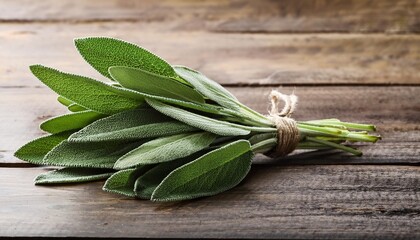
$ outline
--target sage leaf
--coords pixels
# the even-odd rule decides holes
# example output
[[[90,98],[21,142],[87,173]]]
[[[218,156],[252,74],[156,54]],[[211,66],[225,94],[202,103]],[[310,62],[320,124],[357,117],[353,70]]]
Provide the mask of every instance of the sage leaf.
[[[81,106],[76,103],[73,102],[62,96],[58,96],[57,100],[62,104],[67,107],[67,109],[71,111],[72,112],[77,112],[89,110]]]
[[[148,98],[157,100],[186,108],[196,110],[203,112],[221,115],[224,116],[230,116],[236,114],[236,113],[229,109],[227,109],[217,106],[211,104],[203,103],[197,103],[184,101],[160,96],[152,95],[140,92],[135,92],[135,93],[144,97],[144,98]]]
[[[150,72],[169,77],[175,77],[176,75],[174,71],[170,65],[159,57],[145,49],[134,44],[122,40],[104,37],[90,37],[86,38],[79,38],[74,40],[76,48],[85,60],[100,73],[112,80],[112,78],[108,72],[108,68],[112,66],[123,66],[139,68]]]
[[[203,95],[214,101],[224,107],[235,110],[239,110],[240,108],[237,103],[239,101],[232,94],[216,82],[211,80],[201,73],[183,66],[174,66],[174,69],[177,74],[189,83],[199,92]]]
[[[61,103],[63,105],[67,107],[72,104],[73,104],[75,103],[61,96],[58,96],[57,99],[57,101]]]
[[[144,143],[145,141],[130,143],[114,143],[116,142],[108,143],[78,143],[66,141],[63,141],[46,154],[43,160],[43,164],[53,165],[53,166],[76,167],[105,168],[112,169],[116,161],[122,156],[128,152]]]
[[[134,186],[136,179],[146,172],[151,169],[155,165],[148,165],[135,168],[122,170],[115,173],[110,177],[108,178],[103,187],[103,191],[111,192],[119,194],[130,197],[135,197],[136,195],[134,192]]]
[[[60,95],[76,103],[81,106],[91,110],[106,114],[113,114],[125,110],[134,108],[140,105],[143,101],[139,96],[137,100],[126,96],[135,96],[134,92],[111,86],[107,84],[85,77],[61,72],[54,69],[39,65],[32,65],[30,68],[33,74],[47,86]]]
[[[77,112],[89,110],[75,103],[74,103],[68,106],[68,110],[72,112]]]
[[[148,142],[122,156],[114,165],[114,169],[124,169],[140,165],[152,164],[170,161],[176,159],[188,156],[192,154],[208,147],[213,142],[216,137],[216,135],[206,132],[199,132],[201,133],[187,134],[182,134],[159,138]]]
[[[100,180],[107,178],[113,174],[112,170],[89,168],[63,168],[61,169],[55,170],[44,173],[37,176],[34,181],[36,185],[56,184],[71,183],[75,183],[88,182]]]
[[[184,158],[178,159],[168,162],[161,163],[155,166],[149,170],[141,176],[136,180],[134,186],[134,190],[136,197],[144,199],[150,199],[153,192],[156,188],[170,172],[183,165],[194,160],[203,154],[209,152],[204,150]]]
[[[127,67],[119,66],[109,67],[109,72],[113,79],[120,83],[123,87],[148,94],[153,95],[187,101],[193,102],[204,103],[204,98],[195,90],[177,81],[170,78],[152,73],[139,69]]]
[[[66,114],[46,120],[40,126],[41,129],[47,132],[52,133],[58,133],[67,131],[72,130],[78,130],[95,121],[106,116],[106,115],[101,114],[88,110],[79,112]]]
[[[57,134],[43,136],[33,140],[27,143],[18,149],[14,154],[14,156],[24,161],[34,164],[43,164],[43,159],[46,154],[63,141],[67,139],[72,132],[65,132]]]
[[[228,144],[218,149],[212,151],[195,160],[180,167],[171,172],[158,186],[154,191],[150,200],[161,201],[176,201],[214,195],[232,188],[241,182],[249,172],[253,155],[249,142],[245,140],[238,140],[238,141]]]
[[[166,122],[148,124],[142,125],[140,126],[107,132],[99,133],[101,134],[88,135],[80,133],[75,133],[69,140],[73,142],[92,142],[115,141],[126,141],[140,139],[165,136],[185,132],[197,131],[197,129],[193,127],[180,122],[174,121]]]
[[[69,108],[67,109],[71,111],[71,112],[75,112],[89,110],[85,108],[61,96],[60,95],[57,99],[61,104]]]
[[[198,129],[177,121],[175,121],[153,109],[135,109],[116,114],[99,120],[87,126],[86,127],[70,136],[69,141],[76,142],[89,142],[112,141],[124,141],[163,136],[171,135],[186,132],[196,131]]]
[[[146,99],[147,103],[152,107],[158,111],[177,120],[200,129],[216,134],[224,136],[246,135],[250,133],[250,131],[242,128],[240,125],[234,124],[227,122],[221,121],[190,112],[152,99]]]

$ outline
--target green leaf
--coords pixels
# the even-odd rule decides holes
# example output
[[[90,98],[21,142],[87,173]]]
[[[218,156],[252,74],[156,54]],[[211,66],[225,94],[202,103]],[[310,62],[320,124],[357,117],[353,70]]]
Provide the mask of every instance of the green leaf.
[[[186,108],[196,110],[203,112],[221,115],[224,116],[230,116],[235,114],[232,110],[223,108],[221,107],[210,104],[202,103],[196,103],[179,100],[160,96],[152,95],[140,92],[135,92],[135,93],[144,97],[144,98],[148,98],[153,99],[172,104]]]
[[[61,96],[58,96],[57,99],[57,101],[61,103],[63,105],[67,107],[72,104],[73,104],[75,103]]]
[[[200,129],[216,134],[224,136],[246,135],[250,133],[250,131],[245,129],[240,125],[234,124],[227,122],[217,120],[197,114],[189,112],[185,110],[171,106],[155,100],[151,99],[146,99],[147,103],[152,107],[158,111],[177,120]]]
[[[155,137],[166,136],[186,132],[197,131],[197,129],[191,126],[173,120],[152,109],[135,109],[128,111],[122,112],[99,120],[91,124],[70,136],[69,141],[76,142],[90,142],[132,140]]]
[[[115,173],[109,178],[108,178],[103,187],[103,191],[111,192],[119,194],[130,197],[135,197],[136,195],[134,192],[134,186],[136,179],[146,172],[151,169],[155,165],[148,165],[146,166],[142,166],[138,168],[128,169],[122,170]]]
[[[40,80],[58,94],[76,103],[81,106],[91,110],[106,114],[113,114],[125,110],[134,108],[140,105],[143,101],[142,97],[134,93],[134,91],[130,91],[115,87],[109,85],[89,78],[61,72],[54,69],[39,65],[32,65],[30,68],[33,74]],[[136,99],[130,98],[126,96],[138,97]]]
[[[124,87],[140,92],[148,94],[153,95],[181,100],[189,102],[193,102],[204,103],[204,98],[195,90],[177,81],[167,77],[144,71],[144,70],[134,68],[119,66],[109,67],[109,72],[113,79],[114,79]]]
[[[75,113],[71,113],[52,118],[45,121],[40,125],[40,128],[45,131],[51,133],[58,133],[67,131],[72,130],[78,130],[95,121],[106,116],[106,115],[101,114],[88,110],[87,111],[83,111]]]
[[[76,112],[88,110],[88,109],[85,108],[61,96],[60,95],[57,99],[61,104],[67,107],[72,112]]]
[[[43,164],[43,159],[46,154],[52,149],[63,141],[67,139],[72,132],[64,132],[58,134],[43,136],[39,138],[33,140],[27,143],[21,147],[15,152],[14,156],[22,160],[35,164]]]
[[[241,182],[245,177],[249,171],[251,166],[251,161],[253,156],[249,142],[245,140],[239,140],[229,144],[210,152],[197,159],[178,168],[171,172],[158,186],[154,191],[150,200],[161,201],[174,201],[190,199],[206,196],[214,195],[232,188]]]
[[[49,152],[43,159],[43,163],[48,165],[70,167],[80,167],[103,168],[112,169],[116,161],[122,156],[128,152],[144,143],[145,141],[130,143],[117,143],[113,142],[97,143],[78,143],[63,141]]]
[[[88,182],[100,180],[105,179],[112,175],[113,171],[103,169],[85,168],[62,168],[64,169],[55,170],[44,173],[37,176],[34,181],[36,185],[52,184],[75,183]]]
[[[72,112],[77,112],[89,110],[75,103],[74,103],[68,106],[68,110]]]
[[[201,132],[200,133],[190,134],[181,134],[152,140],[133,150],[124,155],[115,163],[114,168],[117,169],[123,169],[141,165],[151,164],[165,162],[188,156],[192,154],[208,147],[213,142],[216,137],[213,133]]]
[[[90,65],[103,75],[111,79],[112,79],[108,72],[108,68],[112,66],[123,66],[139,68],[160,75],[170,77],[177,77],[173,69],[168,63],[149,51],[134,44],[126,42],[122,40],[112,38],[100,37],[89,37],[87,38],[83,38],[75,39],[75,45],[82,56]]]
[[[135,196],[144,199],[150,199],[153,192],[156,188],[170,172],[183,165],[194,160],[203,154],[209,151],[201,151],[184,158],[178,159],[168,162],[161,163],[155,166],[149,170],[141,176],[135,181],[134,188]]]
[[[95,134],[75,133],[69,140],[73,142],[92,142],[115,141],[124,141],[140,139],[158,137],[171,135],[186,132],[196,131],[197,129],[191,126],[175,121],[168,122],[164,122],[149,124],[142,125],[134,127]],[[100,131],[102,129],[96,129]]]
[[[174,69],[177,74],[189,83],[199,92],[203,95],[214,101],[222,106],[230,109],[237,110],[241,108],[235,103],[239,101],[228,91],[223,87],[216,82],[211,80],[201,73],[183,66],[174,66]]]

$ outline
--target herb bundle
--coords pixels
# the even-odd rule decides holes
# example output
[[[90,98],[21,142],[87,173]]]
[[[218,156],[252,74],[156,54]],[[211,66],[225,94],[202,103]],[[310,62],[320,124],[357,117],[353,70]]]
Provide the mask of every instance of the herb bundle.
[[[34,184],[54,184],[84,182],[106,179],[103,190],[128,196],[157,201],[174,201],[214,195],[232,188],[241,182],[250,170],[253,156],[259,152],[272,157],[282,157],[297,149],[338,149],[360,156],[360,151],[344,144],[354,142],[376,142],[380,137],[368,133],[376,129],[371,125],[342,122],[337,119],[328,119],[308,121],[296,121],[291,118],[298,98],[294,95],[285,95],[273,90],[270,96],[272,105],[268,116],[263,115],[242,104],[227,90],[201,73],[183,66],[173,66],[143,48],[121,40],[101,37],[75,39],[75,44],[83,58],[100,73],[112,81],[107,83],[81,76],[65,73],[40,65],[34,65],[29,68],[35,76],[59,95],[58,99],[71,113],[48,119],[39,127],[50,134],[34,140],[21,147],[14,155],[33,164],[57,166],[62,168],[38,175]],[[285,106],[280,112],[279,105],[283,101]]]

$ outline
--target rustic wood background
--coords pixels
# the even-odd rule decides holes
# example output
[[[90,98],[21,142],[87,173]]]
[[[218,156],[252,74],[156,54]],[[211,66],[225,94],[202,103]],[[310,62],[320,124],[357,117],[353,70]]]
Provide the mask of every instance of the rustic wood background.
[[[248,238],[420,238],[420,0],[386,1],[350,0],[288,1],[250,0],[221,1],[216,0],[196,1],[181,0],[171,1],[66,0],[60,1],[0,0],[0,237],[75,237]],[[227,87],[244,103],[263,113],[267,111],[268,90],[279,87],[286,93],[293,91],[301,98],[295,118],[300,120],[334,117],[344,120],[376,124],[383,139],[375,145],[360,144],[365,155],[360,158],[324,151],[293,155],[276,163],[259,157],[250,174],[240,186],[220,195],[187,202],[162,204],[130,199],[102,192],[101,182],[69,186],[47,187],[33,186],[33,178],[47,169],[30,165],[13,157],[13,153],[20,145],[43,134],[38,128],[41,121],[66,112],[55,100],[56,96],[31,75],[28,69],[29,64],[40,63],[67,71],[104,79],[79,57],[72,43],[72,38],[97,35],[121,38],[146,47],[174,64],[182,64],[198,69]]]

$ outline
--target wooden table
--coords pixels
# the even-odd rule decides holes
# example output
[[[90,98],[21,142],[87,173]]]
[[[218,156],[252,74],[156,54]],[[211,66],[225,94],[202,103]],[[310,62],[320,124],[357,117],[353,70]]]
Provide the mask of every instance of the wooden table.
[[[0,137],[0,236],[45,237],[85,237],[238,238],[420,238],[420,34],[420,1],[366,1],[215,1],[164,1],[72,0],[58,1],[2,0],[0,20]],[[34,177],[47,169],[28,164],[13,157],[13,153],[20,145],[43,134],[37,127],[43,120],[66,112],[55,100],[56,96],[29,73],[28,65],[38,63],[97,78],[104,79],[80,58],[73,46],[72,38],[99,35],[121,38],[146,47],[174,64],[182,64],[198,69],[225,86],[246,104],[263,113],[267,112],[267,95],[271,89],[280,87],[281,91],[289,93],[294,90],[301,100],[294,118],[301,120],[335,117],[348,121],[376,124],[383,140],[374,145],[360,144],[365,155],[359,158],[339,153],[319,152],[296,155],[274,162],[258,158],[250,174],[239,187],[217,196],[179,203],[156,203],[125,198],[100,191],[103,182],[67,186],[45,187],[32,185]]]

